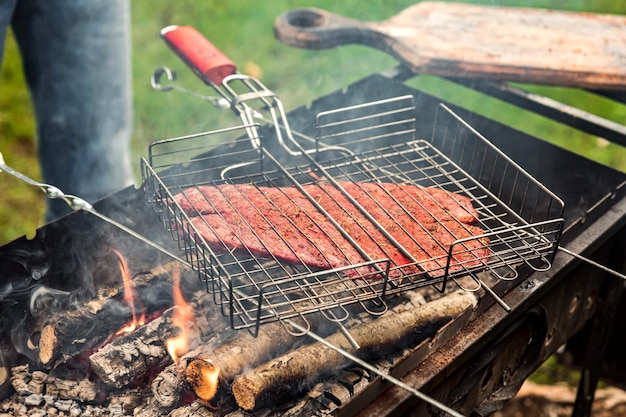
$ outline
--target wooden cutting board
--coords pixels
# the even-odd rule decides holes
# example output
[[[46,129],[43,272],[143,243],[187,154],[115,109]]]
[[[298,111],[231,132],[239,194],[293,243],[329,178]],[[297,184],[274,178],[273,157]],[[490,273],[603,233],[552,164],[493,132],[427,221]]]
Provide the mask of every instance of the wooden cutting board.
[[[436,2],[420,2],[383,21],[368,22],[351,19],[316,8],[294,9],[279,16],[275,22],[275,35],[280,41],[291,46],[313,49],[329,48],[352,43],[367,45],[389,53],[416,72],[458,77],[473,77],[600,89],[626,90],[626,16],[535,9]]]

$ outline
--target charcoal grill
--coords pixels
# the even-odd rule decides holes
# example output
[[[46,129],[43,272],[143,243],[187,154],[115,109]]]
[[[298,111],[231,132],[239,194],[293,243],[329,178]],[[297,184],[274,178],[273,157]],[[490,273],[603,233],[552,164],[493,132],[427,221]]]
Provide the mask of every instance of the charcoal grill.
[[[569,351],[577,353],[583,374],[577,411],[583,416],[593,397],[593,388],[600,374],[623,387],[623,370],[620,354],[602,355],[609,346],[619,346],[619,324],[612,320],[623,292],[622,282],[603,272],[563,253],[556,253],[548,271],[536,271],[525,264],[516,269],[520,278],[500,281],[491,289],[512,309],[508,313],[485,296],[469,321],[452,323],[434,339],[413,349],[390,371],[405,382],[467,414],[487,415],[514,395],[528,375],[569,340]],[[563,230],[559,244],[623,271],[626,202],[624,174],[595,163],[457,105],[443,101],[452,119],[458,117],[482,135],[542,184],[563,200]],[[43,271],[43,283],[66,287],[82,284],[66,278],[90,275],[97,279],[105,274],[100,253],[111,245],[120,249],[135,269],[164,261],[159,252],[96,218],[79,211],[40,228],[33,238],[20,238],[0,248],[0,270],[15,283],[30,283]],[[345,89],[319,98],[310,105],[290,111],[287,115],[292,130],[313,139],[316,135],[315,114],[396,97],[413,96],[413,107],[419,110],[413,126],[425,138],[435,137],[435,124],[442,100],[410,86],[406,81],[416,76],[402,66],[381,74],[374,74],[352,84]],[[625,127],[584,113],[576,109],[529,94],[508,84],[473,80],[447,79],[476,90],[618,143],[626,143]],[[347,400],[337,402],[331,393],[338,386],[348,390],[350,382],[339,377],[327,382],[329,394],[312,400],[315,410],[332,410],[335,415],[402,415],[428,413],[427,406],[400,389],[391,387],[379,378],[374,378],[365,390]],[[144,200],[143,191],[130,187],[94,204],[95,209],[164,245],[176,244],[169,236],[165,239],[158,218],[144,215],[151,208]],[[252,141],[236,133],[247,133],[245,125],[209,137],[233,134],[233,140],[211,149],[216,152],[228,150],[235,157],[233,147],[241,143],[249,153]],[[27,294],[20,292],[8,303],[2,302],[2,337],[8,340],[13,323],[8,322],[17,303],[27,303]],[[622,94],[606,92],[601,93],[626,103]],[[195,161],[189,158],[184,174],[188,176]],[[264,126],[254,124],[262,133]]]
[[[314,136],[293,135],[278,97],[257,80],[234,72],[232,64],[227,76],[208,77],[211,84],[243,118],[243,126],[154,142],[150,148],[148,161],[142,160],[146,195],[156,206],[165,224],[222,308],[235,328],[255,328],[264,322],[297,318],[309,326],[305,315],[321,311],[338,324],[349,317],[347,306],[357,303],[373,315],[385,313],[384,297],[431,284],[443,292],[450,278],[469,291],[486,290],[508,311],[508,307],[479,276],[486,273],[505,281],[519,278],[517,267],[523,264],[537,271],[549,269],[563,228],[563,202],[498,149],[445,105],[438,106],[431,135],[426,141],[416,126],[418,116],[413,95],[393,97],[317,113]],[[181,193],[204,188],[233,191],[227,186],[239,184],[267,187],[294,187],[324,216],[311,219],[313,223],[328,222],[346,241],[332,242],[347,253],[349,244],[364,257],[363,262],[350,262],[324,270],[309,268],[303,262],[291,266],[269,256],[259,257],[252,249],[233,254],[232,246],[245,247],[249,234],[269,245],[251,224],[254,218],[238,211],[237,219],[246,219],[246,228],[229,228],[238,244],[216,243],[232,249],[218,252],[215,243],[210,245],[200,229],[215,227],[207,221],[195,224],[189,216],[202,216],[201,203],[219,211],[212,199],[225,199],[226,209],[252,211],[264,221],[268,205],[288,219],[286,211],[269,200],[256,204],[240,191],[232,195],[203,196],[198,203],[187,195],[179,200]],[[426,250],[426,259],[415,259],[414,254],[425,247],[415,238],[400,243],[391,229],[402,224],[397,216],[411,215],[410,203],[434,216],[425,202],[393,195],[402,213],[390,217],[385,227],[373,214],[374,210],[388,211],[379,203],[368,211],[345,190],[346,184],[402,184],[425,189],[433,187],[469,197],[476,208],[481,234],[454,238],[452,242],[438,242],[437,232],[411,218],[439,247],[436,256]],[[205,49],[213,47],[191,27],[167,27],[162,34],[202,78],[210,71],[195,47],[190,58],[189,47],[203,41]],[[392,250],[401,252],[411,263],[394,265],[388,249],[379,260],[369,255],[354,227],[369,233],[362,220],[394,244]],[[340,202],[328,193],[336,207],[352,204],[354,215],[347,210],[344,220],[330,213],[309,192],[320,184],[329,184],[346,202]],[[290,227],[305,240],[308,234],[294,222]],[[474,285],[460,284],[458,278],[470,275]],[[294,248],[295,243],[280,236],[281,244]],[[268,126],[255,123],[261,117],[272,121]],[[297,203],[298,213],[312,211]],[[236,200],[247,200],[242,210]],[[482,252],[487,241],[491,253]],[[159,68],[158,75],[168,72]],[[184,210],[181,204],[193,206]],[[266,227],[275,227],[267,220]]]

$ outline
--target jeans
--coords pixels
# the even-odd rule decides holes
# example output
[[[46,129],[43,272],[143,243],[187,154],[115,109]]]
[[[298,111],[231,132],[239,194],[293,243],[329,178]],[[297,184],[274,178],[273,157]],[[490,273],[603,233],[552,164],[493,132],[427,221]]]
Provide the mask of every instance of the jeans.
[[[133,180],[129,151],[132,129],[132,91],[130,49],[131,49],[129,0],[0,0],[0,60],[2,56],[7,27],[11,25],[21,54],[26,80],[31,94],[37,125],[38,152],[43,182],[56,186],[64,192],[93,202],[131,184]],[[57,199],[47,199],[46,220],[50,221],[67,213],[71,210],[64,201]]]

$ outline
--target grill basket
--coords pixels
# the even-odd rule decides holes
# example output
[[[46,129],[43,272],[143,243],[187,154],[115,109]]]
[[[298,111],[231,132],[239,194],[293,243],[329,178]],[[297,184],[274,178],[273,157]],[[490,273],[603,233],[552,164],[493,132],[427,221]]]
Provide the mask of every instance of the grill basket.
[[[143,183],[145,194],[201,279],[235,329],[247,328],[257,331],[260,324],[277,320],[292,319],[308,325],[306,314],[320,313],[330,320],[340,323],[347,319],[356,305],[373,315],[386,312],[385,297],[431,284],[443,292],[451,279],[459,283],[459,277],[470,277],[475,286],[468,288],[465,279],[462,288],[469,290],[488,289],[479,276],[486,273],[504,280],[517,279],[519,265],[527,265],[535,270],[549,270],[562,230],[563,202],[501,152],[443,104],[437,109],[432,138],[424,139],[416,129],[417,112],[411,95],[319,113],[316,119],[316,134],[314,138],[296,134],[296,152],[282,141],[279,128],[267,125],[249,124],[155,142],[150,146],[148,160],[142,159]],[[301,263],[288,263],[243,250],[226,252],[210,246],[174,196],[193,187],[244,184],[260,187],[301,187],[323,182],[335,184],[367,182],[409,184],[421,187],[435,187],[469,197],[479,216],[478,224],[485,234],[455,241],[445,249],[446,256],[431,260],[435,268],[425,269],[422,261],[411,269],[394,267],[389,259],[375,259],[334,269],[316,269]],[[479,255],[471,241],[489,241],[490,256]],[[478,262],[454,262],[453,253],[474,254]],[[376,276],[362,274],[362,270],[376,270]]]

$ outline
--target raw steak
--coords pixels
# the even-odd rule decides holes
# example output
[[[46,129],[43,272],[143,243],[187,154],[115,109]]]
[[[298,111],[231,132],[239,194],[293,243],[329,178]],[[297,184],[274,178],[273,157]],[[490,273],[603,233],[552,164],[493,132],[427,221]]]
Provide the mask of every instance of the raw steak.
[[[339,189],[326,181],[302,186],[304,193],[296,187],[261,187],[245,184],[228,184],[188,188],[173,198],[190,217],[195,229],[215,251],[246,251],[251,255],[323,269],[337,268],[369,261],[391,260],[392,277],[428,272],[432,276],[443,276],[450,245],[457,240],[482,235],[484,231],[476,226],[478,215],[467,197],[436,188],[426,188],[405,184],[364,182],[339,182],[340,186],[378,223],[379,228]],[[479,238],[454,246],[450,267],[451,271],[478,266],[486,262],[490,254],[488,238]],[[360,267],[343,271],[346,276],[357,277],[374,273],[374,268]],[[384,228],[392,238],[408,252],[409,257],[381,232],[380,227]],[[327,217],[332,217],[357,245],[353,244]],[[306,192],[326,213],[314,205]]]

